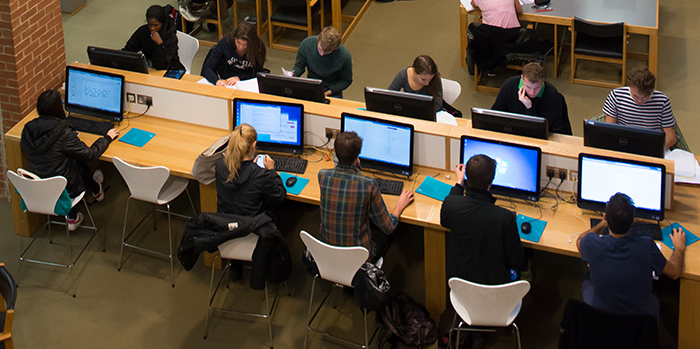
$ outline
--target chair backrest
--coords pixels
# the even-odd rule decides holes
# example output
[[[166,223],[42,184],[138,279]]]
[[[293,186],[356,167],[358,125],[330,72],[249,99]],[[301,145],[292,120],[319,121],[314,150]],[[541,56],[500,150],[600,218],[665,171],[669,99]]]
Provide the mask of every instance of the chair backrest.
[[[364,263],[369,256],[369,251],[363,247],[340,247],[327,244],[320,241],[305,231],[300,232],[301,239],[314,259],[318,268],[320,277],[329,281],[346,286],[352,286],[352,280],[355,274]]]
[[[441,78],[443,93],[443,100],[449,104],[453,104],[454,101],[458,98],[461,93],[461,85],[457,81]]]
[[[456,312],[467,324],[475,326],[495,326],[502,327],[509,326],[520,311],[522,298],[529,292],[530,284],[526,281],[520,281],[499,285],[484,285],[471,282],[458,278],[450,278],[449,282],[451,302]]]
[[[57,176],[44,179],[39,178],[30,172],[20,168],[18,170],[19,174],[9,170],[7,173],[9,179],[17,190],[22,198],[27,208],[27,211],[41,214],[54,215],[54,210],[57,202],[67,184],[67,180],[61,176]]]
[[[578,33],[582,33],[590,36],[602,38],[612,38],[619,37],[621,38],[625,36],[625,23],[623,22],[607,24],[608,23],[597,23],[591,22],[575,17],[574,18],[573,23],[574,31]]]
[[[15,304],[17,296],[17,289],[15,281],[12,276],[6,268],[4,264],[0,263],[0,294],[4,300],[4,304],[5,310],[10,310],[14,309]]]
[[[229,240],[219,245],[218,249],[222,258],[244,261],[253,261],[252,257],[258,241],[260,237],[252,232],[245,236]]]
[[[132,197],[136,199],[153,203],[157,203],[159,193],[170,176],[170,172],[168,168],[162,166],[152,167],[139,167],[131,165],[117,157],[113,157],[113,162],[127,184]]]
[[[185,67],[188,74],[191,74],[191,68],[193,60],[198,50],[199,46],[199,40],[181,31],[177,31],[178,45],[178,54],[181,62]]]

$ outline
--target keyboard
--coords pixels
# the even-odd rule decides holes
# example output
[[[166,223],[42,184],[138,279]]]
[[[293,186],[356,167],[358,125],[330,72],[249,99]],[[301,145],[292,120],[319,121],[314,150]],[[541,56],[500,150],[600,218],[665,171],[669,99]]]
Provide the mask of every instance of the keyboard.
[[[303,174],[305,171],[308,163],[309,162],[305,159],[285,157],[269,156],[274,160],[275,166],[275,171],[281,171],[293,173],[298,173]]]
[[[654,240],[661,241],[662,239],[662,235],[660,225],[657,223],[652,223],[634,222],[628,232],[628,236],[637,237],[648,236]],[[591,227],[592,227],[598,224],[601,220],[600,219],[590,218]],[[608,228],[605,228],[602,234],[606,235],[610,234]]]
[[[79,118],[73,117],[67,117],[66,119],[71,126],[77,131],[99,135],[105,136],[109,130],[113,128],[112,124],[102,121],[98,121]]]
[[[379,186],[379,191],[384,194],[400,195],[403,189],[404,183],[401,181],[391,180],[379,178],[375,178]]]

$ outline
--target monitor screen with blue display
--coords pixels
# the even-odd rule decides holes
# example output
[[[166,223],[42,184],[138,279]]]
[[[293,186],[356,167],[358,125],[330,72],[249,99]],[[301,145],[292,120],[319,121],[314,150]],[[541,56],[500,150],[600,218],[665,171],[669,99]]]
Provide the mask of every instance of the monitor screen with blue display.
[[[65,96],[65,107],[66,111],[109,120],[119,122],[123,119],[124,90],[125,84],[124,76],[110,73],[69,66],[66,69]]]
[[[666,172],[665,165],[582,153],[579,156],[579,178],[577,198],[577,204],[579,208],[603,212],[610,197],[619,192],[626,194],[633,200],[636,208],[634,216],[659,221],[664,219],[664,205]]]
[[[233,123],[236,127],[244,122],[254,127],[258,135],[257,149],[261,150],[299,155],[303,152],[303,132],[304,106],[300,104],[235,98],[233,102]]]
[[[539,182],[541,162],[541,148],[493,140],[483,139],[467,136],[461,136],[461,163],[466,164],[471,157],[481,154],[488,156],[496,161],[496,173],[490,190],[493,194],[533,201],[538,201],[540,196]]]
[[[363,141],[360,157],[362,167],[397,174],[408,176],[412,175],[414,139],[414,130],[413,125],[346,113],[342,113],[341,122],[341,132],[354,131]]]

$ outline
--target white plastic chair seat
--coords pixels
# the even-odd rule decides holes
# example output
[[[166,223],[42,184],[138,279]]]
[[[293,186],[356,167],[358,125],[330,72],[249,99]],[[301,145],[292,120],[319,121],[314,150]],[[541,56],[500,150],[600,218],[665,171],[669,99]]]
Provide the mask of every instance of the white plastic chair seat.
[[[441,78],[441,80],[443,91],[443,100],[449,104],[453,104],[454,101],[458,98],[461,93],[461,85],[457,81]]]
[[[343,247],[333,246],[320,241],[305,231],[301,231],[300,235],[302,240],[316,262],[319,272],[321,278],[342,285],[352,287],[352,281],[353,277],[369,256],[369,251],[363,247]]]
[[[252,256],[259,238],[259,236],[253,233],[246,235],[246,236],[229,240],[219,245],[218,248],[221,258],[245,261],[252,261]]]
[[[167,204],[173,200],[181,194],[188,186],[189,180],[185,178],[174,176],[170,176],[166,181],[158,194],[158,198],[154,203],[161,205]]]
[[[42,179],[37,177],[29,172],[22,169],[18,169],[19,174],[11,170],[7,172],[8,177],[22,197],[29,212],[48,215],[55,215],[54,211],[55,205],[61,195],[67,184],[67,180],[61,176],[56,176]],[[77,198],[72,200],[72,207],[82,199],[83,193]]]
[[[512,323],[521,309],[522,299],[529,291],[531,285],[526,281],[520,281],[499,285],[483,285],[452,277],[449,281],[451,303],[458,315],[468,324],[474,326],[483,326],[506,327]]]
[[[181,62],[186,69],[186,74],[191,74],[191,68],[193,60],[198,50],[199,46],[199,40],[181,31],[177,31],[178,47],[178,54]]]

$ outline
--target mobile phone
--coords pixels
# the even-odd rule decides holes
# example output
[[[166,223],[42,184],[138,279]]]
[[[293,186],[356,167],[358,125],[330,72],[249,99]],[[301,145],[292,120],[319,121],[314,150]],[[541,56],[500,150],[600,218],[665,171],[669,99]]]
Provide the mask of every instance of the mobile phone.
[[[181,79],[184,75],[186,71],[187,70],[181,69],[168,69],[164,76],[165,77],[177,79]]]
[[[262,154],[260,155],[258,155],[256,159],[256,164],[260,167],[264,169],[265,167],[264,160],[266,155]]]

